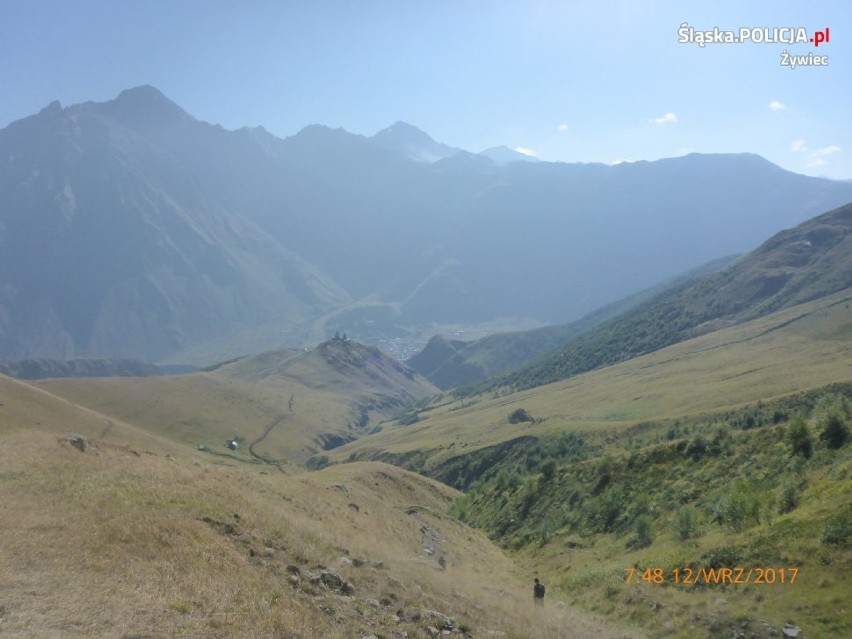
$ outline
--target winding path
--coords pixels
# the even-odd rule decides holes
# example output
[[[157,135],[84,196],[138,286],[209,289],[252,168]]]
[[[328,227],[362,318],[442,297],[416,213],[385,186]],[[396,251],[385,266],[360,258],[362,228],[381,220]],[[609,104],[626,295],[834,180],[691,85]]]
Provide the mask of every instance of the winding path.
[[[290,414],[285,414],[280,416],[267,426],[262,435],[250,443],[248,447],[249,453],[255,458],[261,462],[275,466],[280,472],[284,472],[280,462],[271,462],[255,452],[254,447],[264,441],[274,428],[287,419],[293,412],[293,407],[294,397],[291,396],[288,403]]]

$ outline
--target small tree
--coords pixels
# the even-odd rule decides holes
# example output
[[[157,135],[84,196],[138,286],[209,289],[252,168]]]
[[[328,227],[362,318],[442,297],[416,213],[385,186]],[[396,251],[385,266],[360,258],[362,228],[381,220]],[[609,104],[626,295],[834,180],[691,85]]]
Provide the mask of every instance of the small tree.
[[[836,449],[842,447],[849,438],[849,428],[848,423],[850,416],[849,406],[845,396],[838,394],[827,394],[820,398],[814,409],[814,418],[820,433],[819,438],[829,449]]]
[[[635,531],[634,544],[638,547],[644,547],[648,546],[652,543],[654,538],[653,531],[653,523],[651,517],[648,515],[643,514],[636,518],[635,523]]]
[[[813,443],[811,435],[807,425],[801,417],[796,417],[788,423],[785,434],[785,438],[790,449],[792,455],[800,455],[807,459],[811,456],[813,448]]]
[[[678,512],[676,519],[676,525],[678,536],[681,540],[686,540],[690,538],[695,534],[696,524],[696,519],[694,510],[688,506],[683,506]]]
[[[849,437],[849,430],[847,425],[839,413],[833,413],[827,417],[820,433],[820,439],[825,443],[828,448],[835,449],[842,447]]]
[[[544,481],[549,482],[552,480],[555,475],[557,467],[556,460],[550,459],[541,465],[541,470]]]
[[[791,478],[787,478],[782,484],[777,503],[779,514],[784,514],[792,511],[798,506],[800,497],[800,488],[798,482]]]

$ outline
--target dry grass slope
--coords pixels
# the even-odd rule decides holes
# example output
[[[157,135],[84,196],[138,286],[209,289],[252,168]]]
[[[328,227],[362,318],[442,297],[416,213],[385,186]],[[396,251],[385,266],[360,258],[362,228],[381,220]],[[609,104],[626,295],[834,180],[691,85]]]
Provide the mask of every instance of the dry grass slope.
[[[438,392],[431,384],[374,348],[352,342],[330,341],[308,352],[298,350],[276,351],[241,359],[210,372],[172,377],[140,378],[57,379],[38,382],[38,386],[67,399],[119,419],[126,420],[181,443],[224,453],[226,440],[242,436],[246,444],[237,457],[251,459],[246,446],[259,440],[253,451],[264,458],[300,463],[326,448],[356,438],[377,422],[398,414],[406,404]]]
[[[0,634],[4,637],[331,637],[428,637],[429,626],[440,628],[452,616],[456,634],[485,638],[493,630],[515,637],[635,637],[635,631],[619,630],[555,602],[541,614],[529,604],[527,576],[519,577],[513,564],[481,534],[444,515],[447,505],[458,493],[432,481],[380,463],[354,464],[310,474],[286,475],[269,466],[244,464],[179,445],[21,383],[0,377],[0,419],[4,435],[3,462],[0,466],[0,583],[4,584],[0,613]],[[352,588],[346,595],[319,580],[323,571],[339,574]],[[82,453],[60,439],[69,430],[89,436],[89,447]]]

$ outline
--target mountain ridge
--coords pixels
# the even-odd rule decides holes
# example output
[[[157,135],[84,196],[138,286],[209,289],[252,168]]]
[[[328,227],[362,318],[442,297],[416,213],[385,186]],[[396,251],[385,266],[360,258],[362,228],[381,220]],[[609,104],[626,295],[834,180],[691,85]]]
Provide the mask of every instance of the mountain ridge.
[[[0,155],[11,158],[0,169],[0,360],[34,357],[127,357],[202,365],[283,344],[311,344],[352,319],[368,337],[417,341],[431,326],[476,325],[513,318],[540,324],[563,323],[717,256],[747,250],[772,232],[852,199],[852,184],[796,176],[762,160],[736,155],[697,156],[619,166],[516,162],[501,167],[484,157],[462,152],[432,163],[417,162],[361,136],[316,125],[281,140],[258,128],[232,131],[194,119],[153,87],[140,87],[106,103],[55,104],[0,131]]]
[[[775,234],[760,246],[720,272],[687,282],[601,324],[527,367],[486,383],[478,389],[507,383],[512,388],[532,387],[626,360],[726,327],[761,317],[776,311],[823,297],[852,286],[852,203]]]

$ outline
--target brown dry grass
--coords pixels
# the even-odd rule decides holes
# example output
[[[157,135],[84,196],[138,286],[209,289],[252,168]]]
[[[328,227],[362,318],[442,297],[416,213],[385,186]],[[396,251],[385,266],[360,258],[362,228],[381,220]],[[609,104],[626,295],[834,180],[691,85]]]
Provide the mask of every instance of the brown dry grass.
[[[0,480],[4,498],[0,503],[0,637],[299,637],[428,636],[426,627],[437,623],[426,610],[438,610],[469,626],[473,637],[487,636],[490,629],[512,637],[606,637],[637,636],[635,632],[620,631],[559,604],[535,611],[528,595],[528,578],[483,536],[442,514],[456,493],[442,485],[383,464],[354,464],[305,475],[285,475],[268,466],[254,466],[214,457],[163,440],[10,379],[0,378],[0,422],[4,436]],[[354,595],[344,596],[310,582],[309,576],[324,568],[337,572],[354,585]],[[82,454],[59,439],[68,430],[89,436],[91,447]],[[303,576],[295,587],[288,581],[288,566],[297,566]]]

